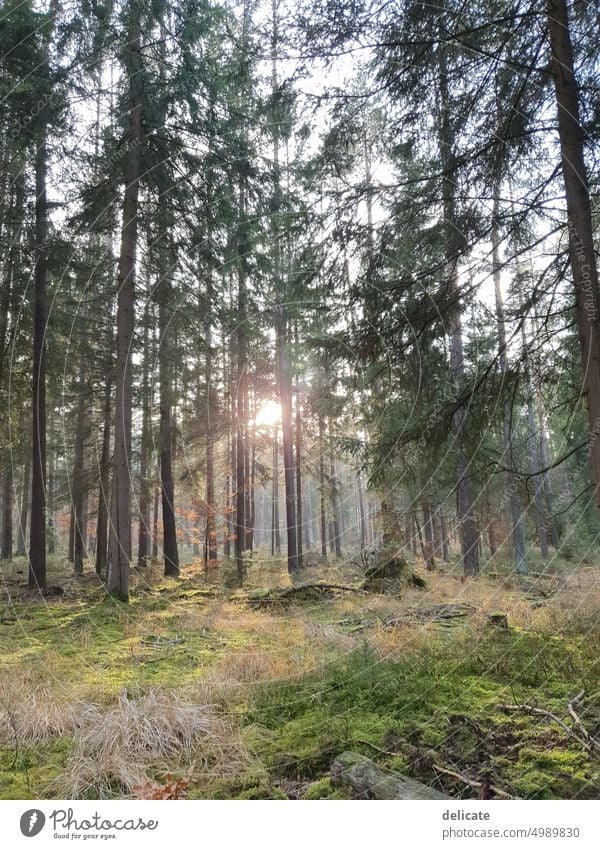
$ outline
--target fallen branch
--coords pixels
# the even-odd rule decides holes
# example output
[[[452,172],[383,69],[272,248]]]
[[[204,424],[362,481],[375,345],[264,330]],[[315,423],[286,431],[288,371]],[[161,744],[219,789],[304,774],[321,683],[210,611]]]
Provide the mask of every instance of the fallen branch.
[[[416,620],[425,622],[463,618],[475,612],[476,608],[470,604],[462,603],[445,603],[422,608],[410,608],[404,613],[384,621],[383,627],[388,628],[412,622]]]
[[[329,583],[308,583],[280,589],[261,591],[254,591],[249,596],[248,600],[252,607],[257,607],[292,603],[295,599],[308,600],[316,600],[331,593],[340,592],[364,593],[361,587]]]
[[[578,735],[559,717],[555,714],[547,710],[526,704],[516,705],[502,704],[498,704],[496,708],[508,712],[526,712],[536,716],[541,716],[550,719],[559,725],[565,732],[568,736],[578,742],[586,751],[590,752],[599,745],[591,739],[588,740]]]
[[[583,690],[568,703],[568,711],[574,722],[587,742],[589,743],[590,747],[600,750],[600,745],[589,733],[583,724],[579,716],[575,710],[575,705],[579,703],[585,694],[585,690]]]
[[[470,779],[459,773],[434,764],[433,767],[436,771],[454,778],[461,781],[474,789],[480,789],[482,786],[482,782]],[[489,788],[493,791],[495,795],[500,796],[504,798],[513,800],[518,798],[507,793],[496,786],[490,784]]]

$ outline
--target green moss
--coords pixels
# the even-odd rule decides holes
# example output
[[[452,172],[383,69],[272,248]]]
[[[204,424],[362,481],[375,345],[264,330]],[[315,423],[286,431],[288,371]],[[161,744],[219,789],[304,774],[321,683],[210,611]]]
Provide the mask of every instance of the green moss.
[[[3,799],[24,799],[47,798],[57,794],[52,792],[52,784],[60,775],[64,769],[71,743],[70,738],[61,738],[50,742],[33,746],[21,747],[16,754],[14,749],[4,748],[0,749],[0,786]]]
[[[351,798],[350,793],[342,788],[334,788],[331,784],[331,780],[327,777],[313,782],[307,787],[302,796],[303,800],[330,800],[335,799],[347,800]]]
[[[522,774],[519,794],[565,798],[581,794],[593,778],[588,754],[569,752],[567,741],[535,716],[503,713],[496,705],[517,699],[547,705],[549,709],[564,710],[566,696],[581,686],[593,667],[592,648],[581,642],[549,641],[540,635],[520,633],[501,640],[482,638],[468,652],[464,636],[457,635],[453,640],[433,638],[421,655],[402,661],[380,661],[363,648],[343,660],[336,660],[322,674],[264,688],[246,718],[262,732],[255,735],[255,750],[271,772],[298,779],[317,778],[328,770],[332,757],[347,749],[361,752],[400,771],[411,771],[410,753],[417,754],[419,777],[432,757],[420,757],[429,750],[439,753],[440,763],[457,763],[476,772],[494,763],[507,787],[517,787],[516,774]],[[509,744],[514,752],[527,744],[540,756],[530,764],[501,758]],[[401,747],[392,755],[381,752],[387,733],[392,730]],[[562,751],[566,761],[561,769],[557,759]],[[535,666],[541,664],[544,674]]]
[[[508,768],[508,775],[518,795],[528,798],[550,799],[555,798],[597,798],[598,790],[598,771],[594,772],[592,765],[585,753],[561,748],[555,748],[541,751],[526,747],[521,750],[518,760]]]

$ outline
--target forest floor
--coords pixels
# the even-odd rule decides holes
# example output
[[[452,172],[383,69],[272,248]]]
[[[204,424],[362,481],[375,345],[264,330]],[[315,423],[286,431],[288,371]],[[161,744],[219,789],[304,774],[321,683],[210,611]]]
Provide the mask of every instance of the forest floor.
[[[290,585],[282,562],[255,561],[243,590],[229,589],[222,569],[213,579],[192,563],[184,568],[180,580],[162,578],[158,563],[135,578],[129,606],[106,597],[89,563],[85,577],[74,578],[64,557],[50,561],[50,583],[62,586],[64,593],[41,600],[26,590],[26,561],[3,564],[0,612],[0,796],[4,798],[96,798],[186,793],[190,798],[345,798],[329,781],[330,761],[346,749],[363,753],[385,767],[408,774],[457,798],[477,798],[491,784],[491,795],[531,798],[597,798],[600,794],[600,753],[593,739],[600,731],[600,565],[555,559],[547,574],[518,578],[500,564],[489,564],[480,578],[465,581],[454,564],[426,576],[426,588],[404,587],[400,597],[331,590],[292,599],[286,606],[272,603],[256,590]],[[301,580],[359,586],[359,567],[348,563],[306,569]],[[490,613],[507,613],[508,629],[490,623]],[[440,605],[461,604],[450,619]],[[162,787],[179,779],[178,789]]]

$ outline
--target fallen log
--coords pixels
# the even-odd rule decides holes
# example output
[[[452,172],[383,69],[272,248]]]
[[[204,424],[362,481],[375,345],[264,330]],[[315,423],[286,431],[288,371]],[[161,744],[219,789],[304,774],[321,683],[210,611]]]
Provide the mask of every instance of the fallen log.
[[[344,752],[333,761],[331,768],[331,782],[333,786],[346,787],[352,790],[354,798],[385,800],[424,800],[449,799],[450,797],[416,780],[382,768],[366,757],[352,752]]]

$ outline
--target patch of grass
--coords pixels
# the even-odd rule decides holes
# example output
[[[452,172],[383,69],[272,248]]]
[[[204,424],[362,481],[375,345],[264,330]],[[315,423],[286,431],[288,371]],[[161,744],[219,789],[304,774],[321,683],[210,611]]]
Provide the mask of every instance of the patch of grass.
[[[46,798],[52,795],[51,788],[64,772],[72,740],[64,736],[47,743],[21,747],[17,752],[12,748],[4,747],[0,749],[0,785],[3,799],[27,799]]]

